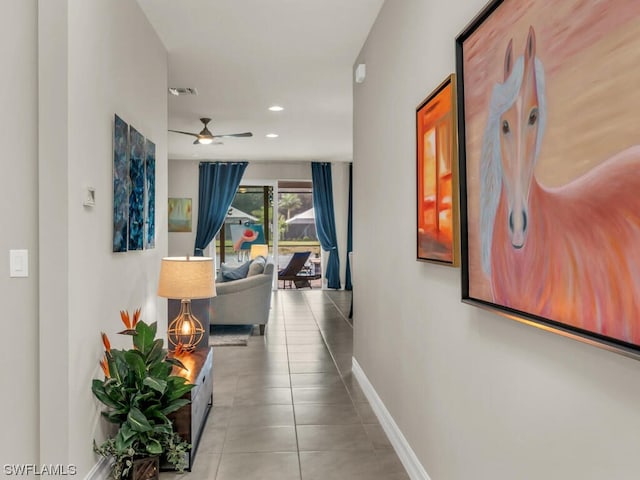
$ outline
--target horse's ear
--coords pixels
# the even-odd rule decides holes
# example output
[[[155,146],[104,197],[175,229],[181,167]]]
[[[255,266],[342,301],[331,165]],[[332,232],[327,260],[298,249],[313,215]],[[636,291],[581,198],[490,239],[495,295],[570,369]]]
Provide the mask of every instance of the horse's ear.
[[[532,26],[530,26],[526,45],[525,54],[525,59],[528,60],[535,57],[536,49],[536,43],[535,32]]]
[[[513,48],[513,39],[511,39],[508,44],[505,55],[504,66],[504,80],[506,81],[511,73],[513,66],[513,56],[512,52]]]

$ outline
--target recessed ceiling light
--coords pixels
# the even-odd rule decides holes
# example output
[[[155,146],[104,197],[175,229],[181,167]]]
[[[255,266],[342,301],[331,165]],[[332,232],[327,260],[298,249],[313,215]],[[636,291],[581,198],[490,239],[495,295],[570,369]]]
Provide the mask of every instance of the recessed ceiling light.
[[[278,105],[274,105],[270,107],[269,106],[269,110],[275,112],[279,112],[284,110],[284,108]]]
[[[279,135],[274,133],[273,133],[266,134],[266,137],[269,138],[275,138],[279,137]]]

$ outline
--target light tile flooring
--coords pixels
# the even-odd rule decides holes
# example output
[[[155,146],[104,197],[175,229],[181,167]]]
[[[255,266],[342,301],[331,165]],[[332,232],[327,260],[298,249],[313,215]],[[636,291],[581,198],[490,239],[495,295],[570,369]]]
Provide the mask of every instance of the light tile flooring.
[[[265,337],[252,336],[247,347],[215,347],[214,352],[214,405],[206,425],[192,472],[181,474],[161,473],[162,480],[408,480],[407,475],[351,371],[352,343],[352,327],[345,321],[344,312],[348,312],[350,297],[348,292],[324,292],[320,290],[281,290],[274,294],[271,316]]]

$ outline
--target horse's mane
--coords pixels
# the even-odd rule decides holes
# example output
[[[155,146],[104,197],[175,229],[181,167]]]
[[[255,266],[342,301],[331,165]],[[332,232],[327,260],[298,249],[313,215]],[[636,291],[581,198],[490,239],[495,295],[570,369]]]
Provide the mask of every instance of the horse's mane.
[[[491,95],[487,123],[483,138],[480,165],[480,233],[482,260],[482,268],[487,275],[491,276],[491,249],[494,223],[502,186],[502,175],[500,145],[500,117],[513,104],[520,90],[523,78],[524,68],[524,57],[520,56],[516,59],[510,76],[502,83],[495,84]],[[535,158],[537,159],[546,121],[546,109],[544,75],[542,62],[535,57],[535,68],[539,112],[538,119],[539,123],[535,151]]]

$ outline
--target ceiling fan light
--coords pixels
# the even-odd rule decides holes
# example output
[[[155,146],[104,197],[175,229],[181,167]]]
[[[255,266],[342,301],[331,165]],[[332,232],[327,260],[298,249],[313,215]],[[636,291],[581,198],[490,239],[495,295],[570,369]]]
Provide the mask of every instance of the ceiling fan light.
[[[270,111],[277,112],[283,111],[285,109],[281,106],[277,105],[274,105],[268,108]]]
[[[198,143],[201,144],[207,145],[213,143],[213,138],[198,138]]]

